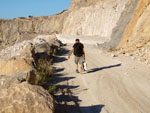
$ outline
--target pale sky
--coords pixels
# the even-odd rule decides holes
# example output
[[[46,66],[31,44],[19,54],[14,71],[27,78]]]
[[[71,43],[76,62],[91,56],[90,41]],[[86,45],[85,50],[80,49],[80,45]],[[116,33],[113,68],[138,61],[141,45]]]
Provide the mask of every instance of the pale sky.
[[[9,19],[19,17],[28,17],[30,15],[35,17],[36,16],[46,16],[56,14],[62,11],[63,10],[68,9],[70,4],[71,0],[0,0],[0,18],[7,19]]]

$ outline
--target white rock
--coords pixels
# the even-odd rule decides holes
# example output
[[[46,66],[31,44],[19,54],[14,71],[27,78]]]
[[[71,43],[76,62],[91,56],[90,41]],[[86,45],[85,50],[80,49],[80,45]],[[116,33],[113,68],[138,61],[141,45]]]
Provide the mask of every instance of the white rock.
[[[113,54],[110,55],[113,57],[117,57],[117,55]]]

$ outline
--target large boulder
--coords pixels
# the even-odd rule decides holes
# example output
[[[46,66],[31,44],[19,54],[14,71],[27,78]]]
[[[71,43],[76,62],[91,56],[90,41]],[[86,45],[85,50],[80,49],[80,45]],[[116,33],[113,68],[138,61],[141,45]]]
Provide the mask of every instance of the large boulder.
[[[26,82],[25,81],[27,72],[25,70],[24,72],[20,72],[12,74],[13,75],[4,76],[0,76],[0,113],[53,113],[54,109],[54,101],[53,99],[46,90],[45,91],[42,87],[29,84]]]
[[[54,109],[54,101],[53,99],[46,90],[45,91],[42,87],[36,86],[31,85],[25,82],[18,84],[17,83],[6,88],[2,88],[1,90],[0,97],[0,113],[53,113]]]

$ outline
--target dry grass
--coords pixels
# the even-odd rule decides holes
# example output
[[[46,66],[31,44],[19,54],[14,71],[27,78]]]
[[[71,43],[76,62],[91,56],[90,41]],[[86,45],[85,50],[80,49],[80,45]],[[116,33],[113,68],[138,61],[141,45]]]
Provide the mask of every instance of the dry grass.
[[[41,86],[45,85],[47,81],[50,81],[49,85],[48,92],[53,95],[55,92],[56,87],[53,83],[53,77],[54,69],[51,64],[51,61],[50,61],[46,59],[39,59],[38,62],[37,66],[36,79],[36,84]]]

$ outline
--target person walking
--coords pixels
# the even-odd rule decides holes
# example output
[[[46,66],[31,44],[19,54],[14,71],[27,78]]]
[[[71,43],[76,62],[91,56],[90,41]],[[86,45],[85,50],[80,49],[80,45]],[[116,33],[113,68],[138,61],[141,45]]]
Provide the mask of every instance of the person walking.
[[[83,64],[85,61],[85,56],[84,45],[79,41],[81,40],[77,39],[75,40],[75,44],[74,44],[72,49],[70,51],[68,55],[68,59],[70,59],[70,57],[72,54],[73,52],[74,54],[74,58],[76,66],[76,72],[79,73],[78,66],[79,63],[80,65],[80,70],[81,74],[84,70],[83,68]]]

